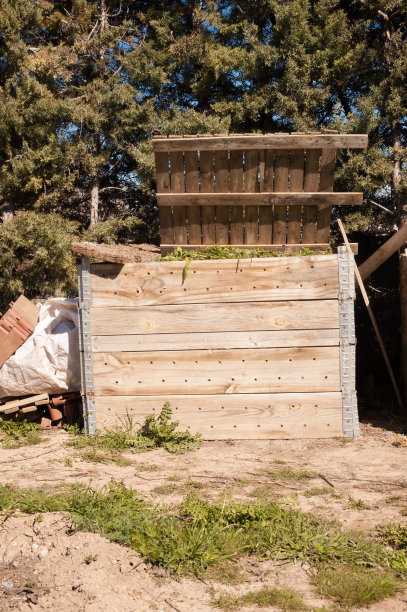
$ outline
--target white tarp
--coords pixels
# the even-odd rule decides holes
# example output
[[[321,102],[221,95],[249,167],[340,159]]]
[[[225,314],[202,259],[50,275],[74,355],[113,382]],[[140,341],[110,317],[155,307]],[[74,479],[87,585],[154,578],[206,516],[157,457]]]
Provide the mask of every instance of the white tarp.
[[[80,373],[77,299],[63,298],[53,298],[40,305],[40,313],[39,320],[32,335],[0,369],[0,398],[11,396],[15,396],[45,393],[56,393],[64,391],[80,391]]]

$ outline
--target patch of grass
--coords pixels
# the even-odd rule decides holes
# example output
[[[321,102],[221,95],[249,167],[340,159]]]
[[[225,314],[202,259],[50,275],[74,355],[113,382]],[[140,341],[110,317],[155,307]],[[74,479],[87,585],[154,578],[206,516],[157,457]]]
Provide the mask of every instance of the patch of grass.
[[[349,567],[339,566],[332,569],[326,569],[322,570],[313,578],[313,582],[322,596],[330,598],[334,600],[342,606],[365,607],[389,597],[393,596],[403,588],[403,581],[392,572],[388,571],[380,572],[376,570],[368,570],[357,567]]]
[[[395,495],[388,497],[383,500],[386,504],[396,504],[399,502],[403,501],[403,499],[404,499],[402,495]]]
[[[367,510],[371,509],[369,505],[367,505],[364,501],[360,499],[356,499],[350,496],[349,496],[347,501],[346,504],[348,508],[360,510]]]
[[[65,458],[64,462],[66,467],[71,467],[73,466],[72,459],[68,457],[66,458]]]
[[[266,485],[261,485],[257,487],[256,487],[249,492],[248,491],[248,496],[251,497],[261,499],[267,499],[271,500],[276,498],[276,493],[272,486]]]
[[[300,596],[296,592],[291,589],[284,589],[265,587],[262,590],[250,592],[239,596],[238,595],[222,594],[212,601],[212,606],[229,610],[237,610],[244,606],[253,606],[265,608],[273,606],[278,608],[283,611],[305,611],[307,607]]]
[[[200,434],[193,435],[189,432],[176,431],[179,421],[171,421],[172,411],[170,404],[166,402],[158,416],[151,415],[146,418],[144,423],[137,431],[130,415],[122,422],[120,426],[102,433],[98,432],[95,436],[84,436],[77,437],[70,441],[69,445],[78,448],[92,447],[117,451],[131,450],[133,452],[144,452],[158,448],[165,448],[168,452],[181,454],[193,450],[197,450],[202,445],[202,438]]]
[[[305,562],[312,566],[323,569],[335,565],[345,565],[362,569],[391,570],[407,574],[407,558],[404,551],[393,551],[381,543],[341,530],[339,524],[267,501],[236,502],[226,496],[217,502],[205,501],[195,493],[188,496],[180,505],[167,507],[147,504],[134,489],[127,489],[123,484],[112,482],[101,490],[75,485],[58,490],[40,489],[20,490],[14,487],[0,486],[0,509],[6,514],[18,510],[29,513],[64,511],[69,512],[76,529],[100,534],[113,541],[132,547],[147,561],[166,568],[176,575],[201,574],[210,567],[232,561],[248,554],[260,559],[272,559],[276,561]]]
[[[235,563],[230,562],[226,562],[218,565],[213,565],[207,568],[204,574],[205,579],[224,584],[235,585],[247,582],[250,576]]]
[[[34,423],[30,423],[25,420],[16,420],[12,417],[8,418],[5,416],[0,418],[0,440],[3,447],[11,449],[15,448],[19,448],[23,446],[33,445],[41,443],[43,440],[39,424]]]
[[[270,477],[275,480],[307,480],[312,479],[317,477],[316,473],[309,470],[300,469],[296,470],[287,467],[279,469],[268,469],[264,472]]]
[[[394,548],[398,549],[407,550],[407,524],[388,523],[378,527],[377,530],[380,539]]]
[[[172,483],[167,483],[165,484],[159,485],[155,487],[152,491],[154,493],[166,495],[170,494],[178,490],[178,486],[176,484]]]
[[[305,497],[310,497],[317,496],[326,495],[331,493],[331,489],[328,487],[314,487],[302,493]]]
[[[287,463],[286,461],[278,459],[274,460],[273,461],[274,464],[282,465],[286,465]]]
[[[135,464],[134,463],[133,460],[122,456],[120,452],[112,450],[99,450],[96,448],[92,447],[84,450],[77,455],[81,460],[85,462],[96,463],[114,463],[121,467],[127,467]]]

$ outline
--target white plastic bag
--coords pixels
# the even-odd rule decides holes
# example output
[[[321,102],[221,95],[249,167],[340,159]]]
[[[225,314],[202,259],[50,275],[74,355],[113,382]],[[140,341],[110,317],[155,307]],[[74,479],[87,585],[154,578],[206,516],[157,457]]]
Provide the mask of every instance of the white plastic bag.
[[[30,395],[45,393],[56,393],[64,391],[80,391],[80,373],[77,299],[61,298],[54,298],[48,300],[40,306],[40,313],[39,320],[32,335],[0,369],[0,398],[11,396]]]

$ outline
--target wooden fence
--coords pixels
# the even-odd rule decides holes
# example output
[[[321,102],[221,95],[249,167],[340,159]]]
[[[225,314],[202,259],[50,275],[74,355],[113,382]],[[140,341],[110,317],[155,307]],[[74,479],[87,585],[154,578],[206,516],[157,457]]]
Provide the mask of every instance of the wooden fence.
[[[206,439],[315,438],[343,435],[352,436],[358,433],[354,375],[353,258],[340,247],[337,255],[235,260],[191,261],[187,269],[182,261],[133,264],[90,264],[85,257],[79,270],[82,380],[87,429],[92,433],[96,427],[110,426],[128,414],[140,424],[147,414],[158,414],[165,401],[170,402],[177,420],[192,432],[201,432]]]

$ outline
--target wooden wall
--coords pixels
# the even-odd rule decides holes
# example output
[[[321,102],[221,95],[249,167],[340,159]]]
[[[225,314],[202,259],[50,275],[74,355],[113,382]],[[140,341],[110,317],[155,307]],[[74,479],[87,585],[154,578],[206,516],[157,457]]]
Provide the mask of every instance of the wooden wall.
[[[192,261],[185,272],[185,262],[157,262],[141,264],[96,264],[91,266],[91,327],[97,427],[112,425],[127,412],[140,424],[147,414],[158,413],[165,401],[169,401],[182,427],[202,433],[205,439],[315,438],[343,435],[338,302],[339,288],[337,255],[316,256],[239,260]]]

